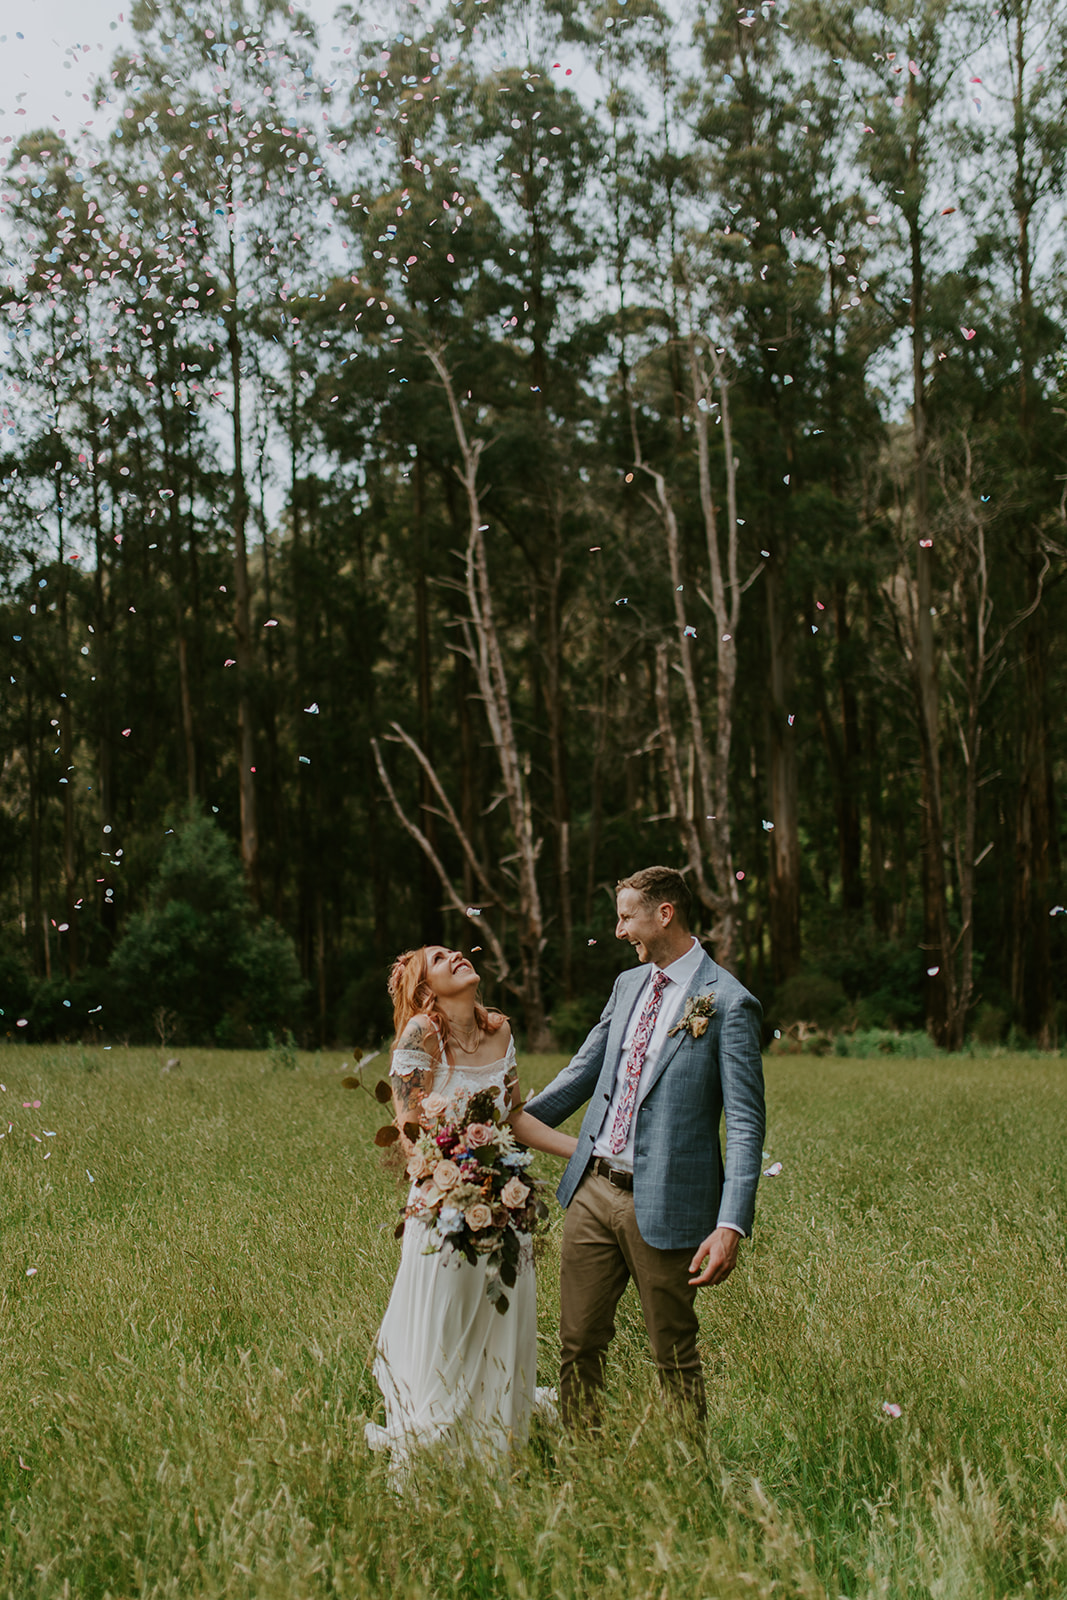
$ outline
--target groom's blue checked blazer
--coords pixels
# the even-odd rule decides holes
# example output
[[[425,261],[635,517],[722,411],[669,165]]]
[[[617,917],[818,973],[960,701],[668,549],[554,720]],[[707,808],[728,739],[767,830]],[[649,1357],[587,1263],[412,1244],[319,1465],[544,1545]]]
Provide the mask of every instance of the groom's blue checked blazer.
[[[636,1116],[634,1143],[634,1201],[637,1224],[646,1243],[661,1249],[694,1249],[722,1220],[751,1232],[765,1127],[764,1087],[760,1046],[761,1007],[756,999],[734,977],[704,955],[686,995],[714,994],[714,1014],[704,1035],[696,1040],[686,1030],[667,1038]],[[612,1093],[624,1034],[635,1000],[648,975],[644,966],[620,974],[600,1020],[566,1068],[524,1108],[547,1125],[556,1126],[588,1100],[576,1150],[557,1190],[561,1204],[568,1205],[584,1175]],[[724,1166],[719,1141],[719,1128],[724,1112],[727,1144]]]

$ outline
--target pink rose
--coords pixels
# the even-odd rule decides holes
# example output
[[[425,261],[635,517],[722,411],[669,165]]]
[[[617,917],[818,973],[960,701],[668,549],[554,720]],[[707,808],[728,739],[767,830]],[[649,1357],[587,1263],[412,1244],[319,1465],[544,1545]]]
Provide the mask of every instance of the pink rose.
[[[464,1134],[464,1142],[469,1149],[475,1149],[483,1147],[494,1141],[496,1134],[496,1130],[492,1125],[475,1123],[468,1126]]]
[[[518,1177],[513,1176],[504,1187],[501,1193],[500,1198],[504,1205],[512,1210],[520,1208],[524,1204],[530,1193],[530,1189],[520,1181]]]
[[[406,1167],[406,1172],[409,1179],[414,1182],[418,1182],[428,1176],[431,1170],[431,1164],[422,1151],[415,1150],[409,1158]]]
[[[480,1202],[470,1207],[466,1213],[466,1220],[472,1231],[480,1231],[490,1226],[492,1222],[492,1213],[490,1207],[484,1203]]]
[[[432,1175],[435,1187],[443,1192],[447,1192],[454,1188],[460,1181],[461,1175],[459,1167],[452,1160],[444,1159],[437,1163]]]
[[[425,1114],[432,1118],[438,1118],[447,1110],[448,1102],[445,1097],[437,1093],[432,1093],[423,1099],[422,1108]]]

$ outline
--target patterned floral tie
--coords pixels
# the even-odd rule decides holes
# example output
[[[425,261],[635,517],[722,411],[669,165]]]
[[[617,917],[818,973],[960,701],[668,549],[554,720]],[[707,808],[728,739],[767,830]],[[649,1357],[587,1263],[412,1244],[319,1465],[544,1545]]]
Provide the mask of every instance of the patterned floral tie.
[[[661,970],[653,978],[651,992],[638,1021],[630,1054],[626,1066],[626,1080],[623,1095],[613,1124],[610,1141],[610,1150],[617,1155],[625,1148],[634,1111],[637,1091],[648,1047],[656,1022],[664,989],[671,980]]]

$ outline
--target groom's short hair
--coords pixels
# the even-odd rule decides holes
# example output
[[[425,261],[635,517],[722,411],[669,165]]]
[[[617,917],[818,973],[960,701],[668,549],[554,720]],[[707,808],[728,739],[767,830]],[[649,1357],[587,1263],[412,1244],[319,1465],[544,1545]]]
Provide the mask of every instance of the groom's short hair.
[[[654,907],[668,902],[674,907],[676,918],[683,929],[688,931],[691,924],[692,895],[681,873],[675,869],[658,865],[644,868],[620,880],[616,886],[616,893],[627,887],[637,892],[646,905]]]

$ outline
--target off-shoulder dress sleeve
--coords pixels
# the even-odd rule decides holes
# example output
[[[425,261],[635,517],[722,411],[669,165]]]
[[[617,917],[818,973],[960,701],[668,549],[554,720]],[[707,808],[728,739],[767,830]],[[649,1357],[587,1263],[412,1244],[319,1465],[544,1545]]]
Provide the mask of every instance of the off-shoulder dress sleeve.
[[[433,1067],[432,1059],[422,1050],[398,1048],[392,1052],[389,1074],[407,1078],[417,1071],[424,1071]]]

